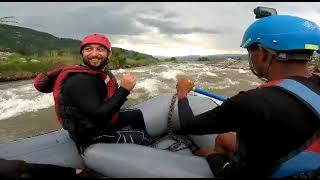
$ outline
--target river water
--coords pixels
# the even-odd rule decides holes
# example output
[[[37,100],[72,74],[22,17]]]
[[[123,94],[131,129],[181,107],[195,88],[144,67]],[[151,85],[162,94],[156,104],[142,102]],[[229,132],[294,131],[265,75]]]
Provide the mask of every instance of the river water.
[[[131,94],[128,96],[128,100],[123,107],[129,107],[155,96],[164,93],[175,93],[175,88],[177,75],[186,75],[192,78],[195,82],[196,86],[219,95],[227,97],[235,95],[240,91],[248,90],[257,87],[262,81],[252,74],[248,67],[247,61],[225,61],[218,63],[189,62],[177,63],[165,63],[149,66],[139,67],[127,69],[122,69],[112,70],[117,79],[120,79],[121,75],[129,72],[135,75],[137,79],[137,83]],[[56,119],[54,109],[54,102],[52,93],[47,94],[38,92],[33,85],[33,80],[19,81],[0,83],[0,143],[10,142],[16,140],[41,134],[61,128]]]

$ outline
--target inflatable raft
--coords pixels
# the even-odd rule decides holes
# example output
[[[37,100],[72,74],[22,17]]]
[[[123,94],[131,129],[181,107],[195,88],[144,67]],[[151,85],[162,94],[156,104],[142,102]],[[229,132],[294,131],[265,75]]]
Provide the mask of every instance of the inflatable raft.
[[[95,144],[88,147],[85,152],[84,156],[80,156],[74,143],[70,138],[68,132],[63,129],[37,136],[5,144],[0,144],[0,158],[9,159],[23,160],[29,163],[36,163],[57,165],[65,167],[81,168],[87,167],[108,177],[132,177],[136,178],[140,177],[144,178],[149,177],[183,177],[187,178],[196,177],[214,177],[205,158],[193,155],[190,149],[182,147],[187,145],[179,143],[175,151],[167,149],[178,141],[170,134],[168,134],[168,112],[169,112],[173,94],[162,94],[137,105],[132,107],[142,111],[148,133],[154,137],[161,137],[157,143],[151,147],[133,144]],[[217,106],[217,102],[210,98],[189,93],[188,97],[191,108],[195,115],[202,113]],[[188,139],[198,146],[208,145],[213,147],[214,143],[215,135],[188,135]],[[171,123],[174,129],[180,129],[177,105],[176,100],[173,107]]]

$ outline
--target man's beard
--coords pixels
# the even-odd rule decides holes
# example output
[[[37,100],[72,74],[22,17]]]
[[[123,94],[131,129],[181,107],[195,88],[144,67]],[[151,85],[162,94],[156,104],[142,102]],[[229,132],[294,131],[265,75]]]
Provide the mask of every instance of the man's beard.
[[[90,64],[90,60],[88,59],[83,58],[83,63],[91,69],[96,70],[100,70],[104,69],[104,67],[108,64],[109,60],[107,56],[106,58],[104,58],[99,66],[94,66]]]

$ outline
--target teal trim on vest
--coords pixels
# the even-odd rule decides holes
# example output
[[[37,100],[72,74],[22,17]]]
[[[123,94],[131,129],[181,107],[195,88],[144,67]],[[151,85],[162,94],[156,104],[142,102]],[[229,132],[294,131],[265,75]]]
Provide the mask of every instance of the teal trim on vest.
[[[281,164],[277,171],[273,173],[272,178],[280,178],[294,175],[302,173],[308,171],[317,170],[320,166],[320,154],[301,149],[301,152],[292,157]],[[300,83],[295,80],[290,79],[286,79],[279,83],[275,85],[288,92],[293,95],[299,99],[305,104],[317,115],[320,121],[320,96],[304,85]]]

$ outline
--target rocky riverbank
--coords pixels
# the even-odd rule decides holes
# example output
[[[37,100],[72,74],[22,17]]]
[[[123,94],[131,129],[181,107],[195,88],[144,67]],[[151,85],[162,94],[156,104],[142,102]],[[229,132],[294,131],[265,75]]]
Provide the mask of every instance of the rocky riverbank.
[[[24,80],[31,79],[35,77],[37,73],[27,72],[0,72],[0,82],[15,81],[20,80]]]
[[[40,72],[35,72],[19,71],[17,72],[8,71],[4,72],[0,72],[0,82],[16,81],[21,80],[26,80],[35,78],[35,76]],[[116,69],[124,69],[136,67],[148,66],[144,64],[140,65],[130,65],[130,64],[128,65],[121,66],[114,68],[110,68],[111,70]]]

